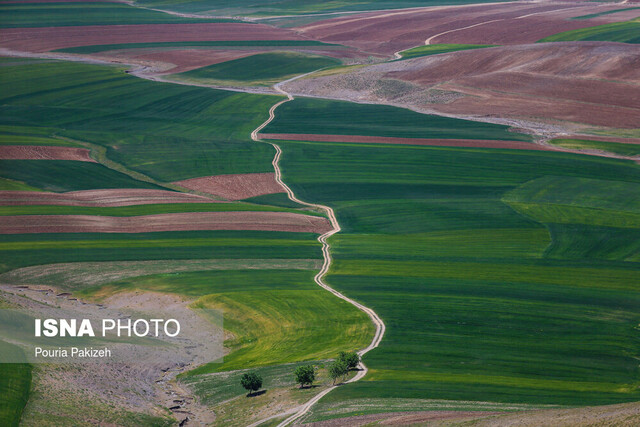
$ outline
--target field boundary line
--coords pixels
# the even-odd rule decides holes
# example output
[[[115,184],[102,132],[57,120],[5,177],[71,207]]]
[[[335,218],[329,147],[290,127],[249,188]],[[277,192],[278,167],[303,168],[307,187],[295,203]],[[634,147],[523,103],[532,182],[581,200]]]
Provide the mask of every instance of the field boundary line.
[[[354,306],[368,315],[376,328],[374,336],[370,344],[363,349],[358,351],[358,355],[362,356],[379,346],[386,328],[384,323],[375,311],[342,294],[325,283],[323,279],[330,269],[332,260],[328,238],[342,230],[338,222],[333,209],[325,205],[305,202],[297,198],[292,189],[283,181],[280,166],[282,151],[279,145],[261,140],[258,136],[259,132],[275,119],[275,110],[281,105],[294,99],[292,95],[280,87],[286,83],[303,77],[312,73],[306,73],[281,82],[274,85],[274,90],[288,97],[271,106],[268,119],[255,129],[251,134],[251,139],[255,142],[263,142],[271,145],[275,148],[276,152],[272,162],[274,168],[276,180],[286,192],[289,199],[293,202],[325,212],[332,226],[331,230],[319,236],[318,241],[322,244],[323,266],[314,278],[315,283],[332,294]],[[308,412],[314,404],[327,394],[340,385],[332,385],[299,407],[295,413],[280,423],[277,427],[284,427],[298,420]],[[360,361],[358,373],[344,384],[358,381],[367,374],[368,368]],[[261,420],[248,427],[256,426],[268,420]],[[289,411],[279,415],[288,415]]]

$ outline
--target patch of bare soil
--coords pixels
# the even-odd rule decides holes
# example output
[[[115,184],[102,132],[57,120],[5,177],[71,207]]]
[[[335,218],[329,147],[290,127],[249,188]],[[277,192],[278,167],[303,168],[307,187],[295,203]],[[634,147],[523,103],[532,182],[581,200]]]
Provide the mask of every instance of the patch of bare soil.
[[[376,425],[389,426],[414,425],[417,424],[423,425],[431,422],[444,420],[449,421],[458,421],[471,419],[483,416],[499,414],[499,412],[453,411],[420,411],[418,412],[398,412],[371,414],[335,419],[319,422],[310,423],[305,425],[316,427],[328,427],[349,425],[351,427],[356,427],[374,424]]]
[[[155,24],[133,25],[87,26],[52,27],[0,29],[1,47],[20,51],[35,52],[44,52],[59,49],[80,46],[127,43],[198,41],[262,40],[303,40],[304,38],[296,34],[293,30],[281,29],[261,24],[229,23],[197,23],[193,24]]]
[[[622,404],[569,409],[558,409],[523,412],[482,419],[466,425],[471,425],[481,427],[589,427],[603,426],[634,427],[640,425],[640,402]]]
[[[534,42],[546,36],[563,31],[587,27],[604,23],[628,20],[624,13],[605,15],[600,18],[588,20],[571,20],[567,18],[622,8],[625,6],[613,5],[550,3],[535,3],[513,2],[512,3],[433,7],[431,8],[366,13],[331,19],[313,23],[297,28],[305,35],[322,41],[339,43],[356,47],[368,52],[390,55],[397,51],[424,44],[425,40],[439,34],[431,43],[457,43],[510,45]]]
[[[23,205],[54,205],[100,207],[112,207],[151,204],[182,203],[214,203],[220,201],[197,195],[164,190],[142,189],[101,189],[97,190],[86,190],[62,193],[57,193],[22,191],[0,191],[0,206]]]
[[[94,362],[48,365],[40,365],[39,383],[46,391],[45,400],[50,400],[59,394],[71,394],[80,391],[84,399],[101,406],[108,405],[121,409],[150,414],[162,413],[161,408],[174,408],[170,411],[179,421],[188,418],[206,424],[214,421],[214,414],[201,406],[176,383],[175,376],[179,373],[198,365],[220,357],[221,347],[212,343],[222,343],[223,331],[187,308],[188,301],[179,296],[148,292],[130,292],[113,295],[98,304],[73,298],[68,294],[44,286],[20,287],[10,284],[0,284],[0,291],[4,299],[34,315],[56,318],[63,312],[69,317],[82,318],[105,318],[122,319],[141,312],[140,318],[172,318],[178,320],[182,326],[180,335],[174,339],[164,336],[160,337],[172,346],[154,347],[151,353],[146,349],[116,342],[108,346],[117,357],[112,360],[104,359]],[[76,410],[73,417],[90,423],[95,416],[90,407],[85,413]],[[184,349],[199,347],[199,351],[187,351]]]
[[[276,182],[274,173],[253,173],[249,174],[232,174],[202,177],[179,181],[172,183],[185,188],[223,197],[229,200],[239,200],[268,194],[281,193],[286,191]]]
[[[217,230],[253,230],[322,233],[331,230],[331,226],[327,219],[321,217],[285,212],[246,212],[201,212],[148,215],[131,217],[112,217],[85,215],[37,215],[3,216],[0,225],[0,234],[41,233],[133,233],[171,231]]]
[[[434,146],[461,147],[492,148],[510,149],[531,150],[553,150],[552,147],[545,146],[519,141],[476,140],[466,139],[425,139],[411,138],[379,137],[352,135],[335,135],[313,134],[259,134],[260,139],[310,141],[335,142],[369,143],[378,144],[390,144],[411,145]]]
[[[71,147],[55,146],[41,146],[19,145],[0,145],[0,159],[21,160],[70,160],[77,161],[96,162],[90,157],[90,153],[89,149]]]
[[[569,42],[499,47],[457,52],[398,61],[356,69],[348,73],[291,81],[285,88],[295,94],[304,94],[363,102],[380,103],[405,107],[421,112],[485,119],[504,118],[546,123],[573,123],[620,128],[635,128],[640,121],[640,46],[619,43],[599,42]],[[441,96],[435,98],[434,91]]]

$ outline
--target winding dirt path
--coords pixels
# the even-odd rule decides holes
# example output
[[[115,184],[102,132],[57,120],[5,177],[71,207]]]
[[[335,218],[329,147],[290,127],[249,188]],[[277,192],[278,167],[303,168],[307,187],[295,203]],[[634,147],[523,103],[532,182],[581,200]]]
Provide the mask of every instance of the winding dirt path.
[[[291,188],[283,182],[279,164],[282,153],[281,149],[277,144],[266,142],[275,148],[276,153],[272,162],[275,172],[276,181],[284,188],[290,200],[299,204],[326,212],[331,224],[332,229],[318,237],[318,241],[322,244],[323,262],[321,269],[314,278],[315,283],[339,298],[353,305],[368,315],[374,324],[376,329],[373,339],[367,347],[357,353],[362,356],[378,346],[385,332],[385,325],[376,312],[337,291],[324,282],[324,277],[330,269],[332,260],[328,238],[342,230],[338,222],[333,209],[328,206],[305,202],[297,198]],[[264,142],[258,138],[259,132],[269,124],[275,117],[275,110],[281,105],[294,99],[291,94],[282,89],[282,85],[312,73],[307,73],[284,81],[274,85],[274,89],[288,98],[280,101],[272,106],[269,111],[269,118],[251,133],[251,139],[256,142]],[[298,420],[308,412],[318,400],[339,386],[335,385],[326,389],[302,405],[290,416],[277,426],[284,427]],[[367,374],[368,369],[361,361],[358,373],[345,383],[357,382]],[[278,416],[285,416],[292,412],[288,411]],[[267,420],[261,420],[253,425],[258,425]]]

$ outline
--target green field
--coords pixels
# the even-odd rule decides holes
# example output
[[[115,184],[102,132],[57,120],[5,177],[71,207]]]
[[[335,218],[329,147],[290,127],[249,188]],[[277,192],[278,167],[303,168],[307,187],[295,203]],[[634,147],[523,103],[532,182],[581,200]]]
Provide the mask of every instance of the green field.
[[[581,41],[605,41],[640,44],[640,18],[631,21],[607,24],[591,27],[563,32],[549,36],[538,41],[539,42]]]
[[[96,163],[76,161],[48,160],[0,160],[0,177],[23,183],[32,187],[48,191],[60,192],[80,190],[118,188],[139,188],[160,189],[158,186],[132,179],[128,176],[112,170]]]
[[[191,80],[214,82],[239,82],[245,84],[271,85],[289,77],[310,72],[319,69],[339,65],[340,61],[330,57],[287,52],[275,52],[254,55],[209,66],[178,74],[175,76]]]
[[[640,349],[637,339],[639,292],[637,279],[640,250],[638,229],[603,228],[592,224],[634,206],[640,178],[640,168],[632,162],[560,153],[497,150],[295,142],[282,142],[284,178],[301,199],[334,207],[343,232],[331,238],[335,262],[327,278],[329,284],[378,312],[388,329],[380,347],[364,356],[370,374],[363,380],[330,393],[320,404],[324,411],[354,402],[350,414],[360,413],[355,402],[379,401],[377,411],[398,409],[394,400],[387,407],[382,399],[408,399],[414,403],[410,410],[429,408],[418,399],[438,399],[526,404],[592,405],[639,400],[640,373],[636,362]],[[549,218],[521,214],[504,202],[517,198],[540,207],[558,200],[575,209],[593,209],[589,213],[601,219],[585,223],[568,216],[561,225],[548,222]]]
[[[175,293],[197,299],[191,307],[223,310],[224,316],[224,328],[234,335],[225,341],[225,347],[230,348],[232,352],[224,358],[224,363],[212,363],[188,372],[189,376],[217,371],[223,371],[333,357],[341,350],[353,350],[366,346],[371,336],[373,328],[367,316],[349,304],[318,288],[313,281],[314,270],[263,270],[257,269],[162,274],[124,280],[95,288],[91,288],[75,293],[82,297],[104,297],[120,291],[142,290]],[[325,313],[333,313],[329,319]]]
[[[58,52],[63,52],[81,54],[87,54],[96,53],[114,50],[133,49],[154,49],[199,48],[208,49],[213,48],[230,49],[260,47],[285,47],[292,48],[311,47],[334,48],[343,48],[339,45],[310,40],[250,40],[246,41],[238,40],[232,40],[230,41],[206,41],[184,42],[161,42],[108,44],[102,45],[81,46],[55,50]]]
[[[268,108],[281,97],[236,93],[146,81],[126,74],[118,68],[70,63],[52,62],[0,67],[0,77],[4,85],[0,101],[0,127],[9,135],[34,135],[47,138],[54,136],[65,137],[105,147],[108,158],[129,168],[163,182],[167,182],[210,175],[257,172],[272,172],[273,148],[265,144],[255,144],[249,139],[250,132],[268,117]],[[66,181],[59,186],[76,187],[89,185],[76,182],[86,168],[105,169],[97,165],[83,164],[72,168],[73,173],[54,179]],[[12,174],[36,176],[50,172],[40,171],[46,162],[22,172],[17,167],[11,167]],[[95,178],[106,187],[113,179]],[[24,180],[10,176],[0,175],[19,181]]]
[[[321,259],[320,247],[313,234],[298,233],[239,231],[191,231],[187,232],[165,232],[129,234],[123,233],[106,234],[88,233],[42,234],[0,235],[0,273],[18,268],[35,265],[70,262],[113,261],[170,260],[210,259]]]
[[[7,427],[14,426],[18,426],[20,421],[23,410],[29,398],[31,382],[32,370],[31,366],[27,364],[0,364],[0,424]],[[3,351],[21,351],[19,347],[3,342],[0,345]]]
[[[162,24],[217,22],[235,22],[229,19],[215,19],[185,18],[156,11],[142,9],[125,4],[113,2],[53,2],[51,3],[10,3],[0,4],[0,28],[46,27],[63,26],[106,25]]]
[[[0,216],[11,215],[95,215],[121,217],[162,214],[167,213],[196,212],[214,212],[255,211],[305,213],[309,215],[322,216],[322,214],[310,211],[273,206],[245,203],[171,203],[169,204],[150,204],[103,208],[105,207],[87,207],[44,205],[0,206]]]
[[[530,136],[508,131],[507,126],[462,120],[423,114],[396,107],[304,98],[298,98],[280,106],[274,120],[264,129],[263,133],[333,134],[340,135],[357,135],[413,138],[480,139],[513,140],[530,141]]]
[[[621,143],[582,139],[553,139],[548,142],[550,143],[564,148],[579,149],[596,150],[608,152],[625,156],[636,156],[640,155],[640,144],[635,144]]]
[[[497,46],[495,45],[483,45],[461,44],[434,44],[432,45],[428,45],[416,47],[400,52],[402,59],[407,59],[444,53],[466,50],[476,49]]]
[[[631,8],[626,8],[607,11],[575,17],[571,18],[571,19],[575,20],[579,20],[590,19],[598,17],[630,10],[636,10],[640,9],[640,7],[629,7]]]

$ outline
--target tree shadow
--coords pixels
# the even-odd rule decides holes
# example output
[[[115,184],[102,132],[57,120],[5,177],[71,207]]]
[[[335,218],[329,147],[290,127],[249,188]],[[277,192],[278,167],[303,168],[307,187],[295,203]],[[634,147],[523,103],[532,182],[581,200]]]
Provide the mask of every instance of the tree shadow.
[[[245,396],[247,397],[254,397],[259,396],[265,394],[267,390],[261,390],[254,392],[250,392],[250,393]]]
[[[313,389],[321,386],[319,385],[315,385],[316,384],[312,385],[308,385],[300,387],[298,388],[301,389]]]

